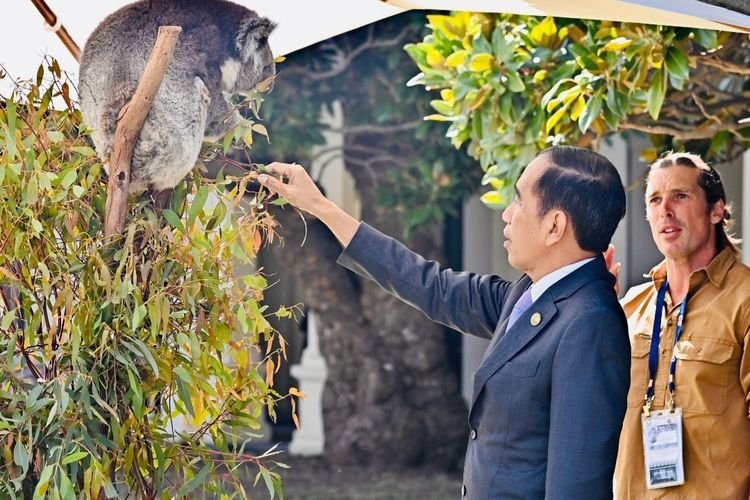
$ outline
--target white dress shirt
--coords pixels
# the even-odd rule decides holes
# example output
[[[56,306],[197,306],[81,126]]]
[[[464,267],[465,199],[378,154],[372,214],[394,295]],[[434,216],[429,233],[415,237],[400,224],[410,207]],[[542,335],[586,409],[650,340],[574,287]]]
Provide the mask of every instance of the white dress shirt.
[[[546,275],[530,286],[531,292],[532,303],[536,301],[546,290],[569,274],[591,261],[595,258],[591,257],[570,264],[556,270]]]

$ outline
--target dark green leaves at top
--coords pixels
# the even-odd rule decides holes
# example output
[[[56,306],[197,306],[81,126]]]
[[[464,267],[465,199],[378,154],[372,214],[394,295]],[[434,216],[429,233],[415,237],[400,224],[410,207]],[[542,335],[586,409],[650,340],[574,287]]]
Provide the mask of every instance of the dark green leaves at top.
[[[713,30],[701,29],[694,29],[693,34],[696,42],[704,48],[709,50],[717,48],[718,43],[717,32]]]
[[[673,46],[668,49],[665,61],[669,74],[678,80],[684,80],[688,78],[689,74],[689,66],[687,57],[683,50],[676,46]]]

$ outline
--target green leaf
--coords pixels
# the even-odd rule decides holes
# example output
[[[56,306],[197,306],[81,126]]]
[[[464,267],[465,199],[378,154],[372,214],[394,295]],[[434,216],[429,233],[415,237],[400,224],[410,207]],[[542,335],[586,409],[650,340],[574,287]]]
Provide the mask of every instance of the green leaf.
[[[140,381],[134,373],[130,370],[127,370],[128,379],[129,381],[132,400],[134,414],[141,419],[143,416],[144,411],[143,404],[143,395],[142,390],[140,385]]]
[[[718,43],[717,32],[713,30],[703,29],[694,29],[693,32],[696,42],[706,49],[715,49]]]
[[[76,146],[74,147],[70,147],[71,151],[75,152],[82,156],[87,157],[92,157],[96,155],[95,151],[90,147],[86,146]]]
[[[4,143],[8,157],[12,162],[17,157],[16,133],[16,122],[17,118],[16,109],[16,103],[11,100],[5,100],[6,112],[6,120],[7,126],[5,144]]]
[[[196,194],[191,203],[188,212],[188,221],[187,223],[188,227],[192,226],[195,219],[197,215],[201,213],[206,202],[208,197],[209,192],[207,187],[201,187]]]
[[[62,465],[67,465],[72,463],[77,462],[86,457],[89,456],[89,453],[84,451],[79,451],[72,453],[68,454],[62,461]]]
[[[67,189],[76,181],[77,177],[77,168],[69,168],[62,172],[58,176],[58,184]]]
[[[449,115],[453,114],[453,105],[445,101],[441,100],[433,100],[429,103],[435,110],[444,115]]]
[[[59,471],[60,496],[62,500],[75,500],[76,497],[75,492],[75,488],[72,482],[68,476],[62,468]]]
[[[650,87],[648,94],[647,108],[652,119],[656,120],[658,117],[665,98],[665,84],[661,69],[654,72]]]
[[[506,63],[510,62],[513,54],[513,50],[506,40],[504,27],[502,24],[498,24],[493,31],[492,36],[492,46],[496,57]]]
[[[730,131],[721,131],[712,138],[709,150],[711,152],[716,153],[722,150],[722,149],[728,140],[730,136]]]
[[[54,471],[55,466],[52,464],[50,464],[45,466],[40,475],[35,489],[33,494],[33,498],[43,498],[48,489],[50,480]]]
[[[2,318],[0,322],[0,330],[7,331],[16,317],[16,313],[14,309],[6,313]]]
[[[211,464],[209,463],[202,468],[195,477],[194,477],[187,483],[182,486],[178,491],[176,495],[177,498],[184,497],[189,493],[193,491],[204,482],[207,476],[211,469]]]
[[[608,108],[617,116],[622,116],[627,114],[629,105],[627,95],[614,87],[615,86],[609,85],[607,92],[606,103]]]
[[[508,80],[508,88],[513,92],[522,92],[526,89],[526,85],[520,77],[517,72],[510,71],[505,74]]]
[[[585,133],[600,114],[602,109],[603,99],[600,93],[598,93],[591,97],[587,102],[578,121],[579,128],[582,133]]]
[[[689,76],[689,66],[687,57],[683,51],[678,47],[672,45],[667,52],[665,60],[667,69],[670,75],[679,80],[686,80]]]
[[[21,441],[17,441],[15,445],[13,455],[14,459],[14,463],[19,466],[23,470],[22,475],[26,476],[25,475],[28,469],[29,465],[29,456],[27,451],[25,447]]]
[[[233,131],[229,130],[224,136],[222,146],[224,155],[225,154],[227,154],[231,147],[235,135]]]
[[[164,209],[162,213],[164,217],[170,225],[177,229],[184,234],[187,232],[180,218],[176,213],[169,209]]]
[[[263,479],[270,496],[273,500],[275,493],[274,482],[270,471],[264,467],[260,469],[260,473]]]
[[[148,311],[147,312],[147,308],[144,304],[140,304],[133,309],[132,322],[132,331],[135,332],[140,326],[147,315]]]
[[[126,346],[134,350],[137,350],[139,354],[143,356],[146,360],[155,376],[158,377],[159,375],[159,371],[158,366],[149,347],[144,344],[140,339],[135,338],[131,340],[132,344],[123,342]]]

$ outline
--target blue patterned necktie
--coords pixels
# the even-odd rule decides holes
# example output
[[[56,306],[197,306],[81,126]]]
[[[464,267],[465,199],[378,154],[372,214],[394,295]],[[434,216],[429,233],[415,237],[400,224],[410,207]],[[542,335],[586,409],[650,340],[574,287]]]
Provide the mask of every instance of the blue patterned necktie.
[[[506,331],[512,326],[515,322],[533,303],[531,293],[531,288],[528,288],[522,295],[519,299],[514,306],[512,310],[507,324]]]

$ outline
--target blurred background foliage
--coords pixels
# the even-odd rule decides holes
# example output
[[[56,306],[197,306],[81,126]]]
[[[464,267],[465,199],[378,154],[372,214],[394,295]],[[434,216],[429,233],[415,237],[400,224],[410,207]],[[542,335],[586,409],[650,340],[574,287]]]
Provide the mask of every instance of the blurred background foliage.
[[[427,119],[448,123],[446,135],[457,148],[468,144],[468,155],[478,160],[484,175],[482,183],[491,187],[482,200],[491,207],[502,208],[511,200],[514,183],[527,163],[540,151],[549,145],[564,143],[595,147],[602,138],[616,131],[635,130],[651,135],[654,147],[642,153],[645,161],[652,161],[662,150],[685,148],[701,154],[714,161],[731,160],[747,148],[750,137],[750,81],[750,43],[747,34],[602,21],[459,12],[448,15],[427,15],[428,33],[421,42],[408,44],[405,48],[420,70],[409,82],[440,93],[430,102],[434,112]]]

